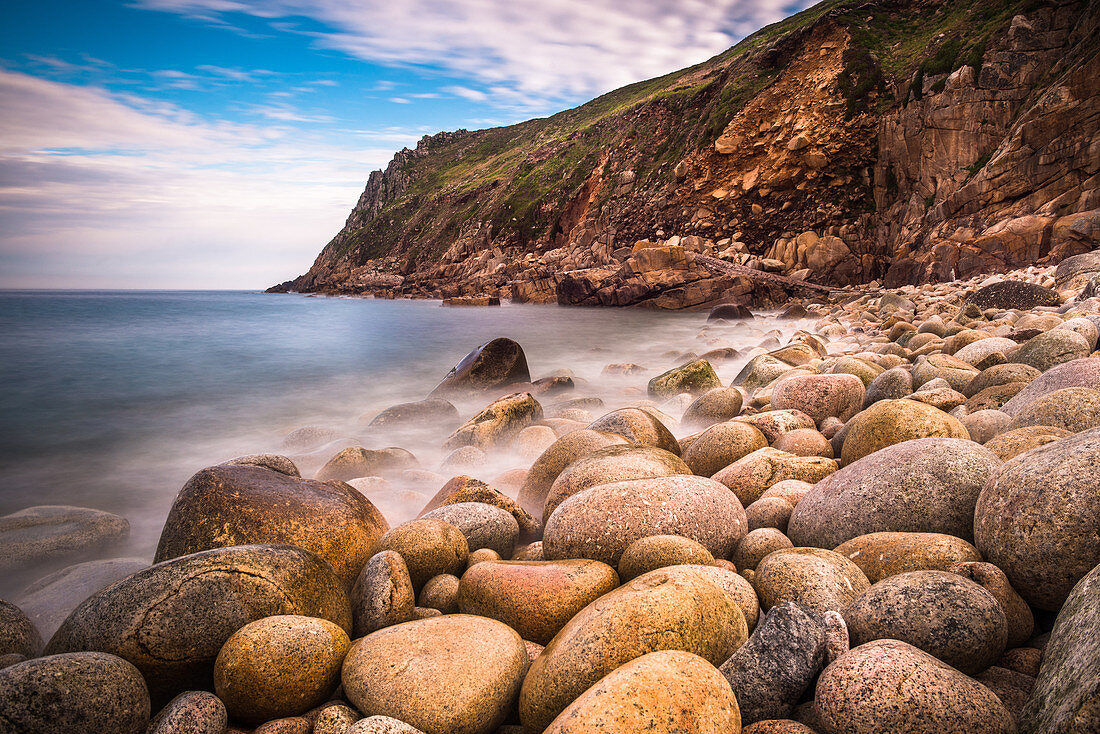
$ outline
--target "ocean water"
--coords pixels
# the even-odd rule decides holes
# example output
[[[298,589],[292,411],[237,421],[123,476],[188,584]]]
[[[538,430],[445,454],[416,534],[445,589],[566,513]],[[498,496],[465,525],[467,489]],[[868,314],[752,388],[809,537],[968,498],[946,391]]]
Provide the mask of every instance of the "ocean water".
[[[67,504],[107,510],[126,516],[132,525],[129,543],[102,555],[152,557],[164,518],[176,493],[195,471],[245,453],[274,452],[293,456],[307,477],[344,445],[403,446],[414,453],[424,468],[434,470],[445,455],[437,434],[381,436],[364,432],[365,421],[389,405],[423,398],[468,351],[496,336],[512,337],[524,347],[533,379],[566,368],[578,377],[576,394],[603,397],[607,410],[643,400],[647,379],[684,361],[685,354],[729,346],[742,350],[742,358],[714,365],[727,385],[749,356],[749,349],[771,336],[785,337],[808,324],[764,317],[748,323],[707,326],[705,312],[583,309],[510,304],[497,308],[442,308],[438,302],[332,298],[240,292],[195,292],[27,291],[0,292],[0,516],[34,505]],[[318,425],[338,438],[308,453],[289,451],[282,442],[291,430]],[[493,456],[480,478],[487,480],[505,470],[530,464],[506,451]],[[601,374],[607,363],[636,362],[649,371],[630,377],[606,377]],[[486,404],[487,399],[457,404],[464,420]]]

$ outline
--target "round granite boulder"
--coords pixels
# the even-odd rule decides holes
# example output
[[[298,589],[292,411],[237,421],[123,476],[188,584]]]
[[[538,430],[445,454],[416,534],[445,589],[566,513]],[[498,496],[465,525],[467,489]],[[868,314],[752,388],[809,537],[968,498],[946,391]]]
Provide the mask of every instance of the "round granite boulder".
[[[961,392],[969,398],[974,396],[985,390],[996,387],[1001,387],[1015,383],[1028,384],[1042,373],[1028,365],[1013,363],[1006,363],[992,366],[985,369],[973,378]]]
[[[911,400],[881,400],[855,416],[848,424],[841,454],[842,464],[848,465],[886,447],[915,439],[934,437],[961,439],[970,439],[966,429],[957,419],[938,409],[926,404]]]
[[[874,584],[841,613],[848,626],[852,646],[880,639],[902,640],[971,675],[979,673],[994,663],[1004,651],[1007,638],[1007,620],[999,601],[984,588],[964,577],[944,571],[912,571],[891,576]]]
[[[429,397],[436,397],[446,393],[487,390],[515,383],[529,382],[531,378],[524,351],[518,343],[508,338],[496,338],[476,348],[463,357],[457,365],[451,369],[441,382],[432,392]]]
[[[398,474],[405,470],[418,468],[419,464],[413,455],[406,450],[398,447],[390,447],[382,449],[368,449],[356,446],[343,449],[330,459],[316,474],[314,479],[318,481],[338,480],[343,481],[366,476],[384,476]]]
[[[326,561],[316,554],[295,547],[251,545],[208,550],[160,563],[111,585],[82,603],[62,625],[45,648],[47,654],[93,649],[114,653],[135,665],[148,681],[155,706],[183,691],[211,686],[213,663],[224,642],[237,630],[255,619],[282,614],[294,614],[327,619],[346,631],[351,631],[351,609],[344,585]]]
[[[938,659],[904,642],[896,640],[877,640],[854,648],[826,668],[819,677],[814,698],[814,711],[821,731],[851,734],[879,734],[883,732],[914,734],[943,734],[947,732],[966,732],[970,734],[1015,734],[1016,728],[1014,718],[992,691]]]
[[[58,732],[99,732],[115,734],[144,734],[149,721],[150,701],[145,682],[140,672],[124,659],[103,652],[75,652],[32,659],[0,669],[0,730],[14,734],[54,734]]]
[[[826,374],[822,375],[797,375],[781,379],[772,390],[771,406],[775,409],[797,409],[807,414],[817,423],[828,417],[835,417],[845,422],[862,409],[866,390],[862,379],[850,374]]]
[[[1024,645],[1029,641],[1034,630],[1034,616],[1030,608],[1012,587],[1003,571],[993,564],[979,561],[965,561],[954,564],[947,570],[951,573],[959,575],[976,583],[995,597],[999,603],[1006,617],[1007,635],[1006,648],[1011,649]]]
[[[697,436],[691,444],[683,453],[683,459],[691,473],[709,477],[730,464],[759,449],[766,447],[768,443],[762,432],[753,426],[739,421],[729,421],[712,425]]]
[[[1055,366],[1076,360],[1089,357],[1091,350],[1090,345],[1082,335],[1066,329],[1052,329],[1033,337],[1019,347],[1010,358],[1015,362],[1032,366],[1041,372],[1045,372]]]
[[[176,696],[159,712],[150,724],[145,734],[225,734],[228,726],[228,716],[223,702],[215,695],[207,691],[189,691]]]
[[[835,552],[819,548],[793,548],[776,550],[760,561],[756,568],[752,584],[760,598],[762,608],[769,609],[785,602],[794,601],[820,614],[830,611],[841,611],[871,585],[859,567],[847,558]]]
[[[21,609],[12,604],[0,599],[0,656],[12,654],[17,654],[29,659],[37,656],[42,647],[42,641],[38,631],[27,615],[23,613]]]
[[[913,392],[913,380],[911,372],[907,369],[902,367],[894,367],[881,373],[867,386],[863,405],[865,409],[873,404],[883,400],[901,399]]]
[[[1014,309],[1027,310],[1042,306],[1056,306],[1060,304],[1060,300],[1056,292],[1038,285],[1020,281],[1002,280],[980,288],[965,301],[962,308],[972,304],[981,310],[991,309],[1006,310]]]
[[[400,554],[392,550],[384,550],[371,557],[360,573],[351,591],[351,605],[354,624],[353,634],[356,639],[382,628],[414,619],[415,594],[406,563]]]
[[[589,425],[587,429],[617,434],[637,444],[657,447],[678,455],[680,451],[678,442],[663,422],[654,415],[640,408],[623,408],[604,415]]]
[[[1100,472],[1100,428],[1094,428],[1064,439],[1048,443],[1009,460],[980,493],[974,513],[974,542],[986,560],[1002,569],[1015,589],[1032,606],[1053,611],[1059,609],[1075,583],[1100,562],[1100,494],[1097,490],[1097,477]]]
[[[708,391],[694,400],[685,411],[681,419],[681,424],[690,427],[704,428],[713,424],[726,421],[735,417],[740,413],[743,403],[743,397],[740,391],[731,387],[718,387]]]
[[[1014,416],[1035,400],[1055,391],[1073,387],[1081,387],[1100,390],[1100,359],[1090,357],[1082,359],[1077,359],[1051,368],[1029,382],[1027,386],[1001,408],[1002,411]]]
[[[541,516],[545,525],[553,513],[566,499],[597,485],[621,481],[652,478],[675,475],[691,475],[693,470],[680,457],[667,451],[649,446],[627,445],[617,445],[598,449],[576,460],[558,475],[548,492]]]
[[[641,538],[627,547],[619,561],[618,572],[621,580],[625,582],[658,568],[684,564],[712,565],[715,559],[708,550],[696,541],[676,535],[655,535]]]
[[[713,665],[721,663],[746,639],[748,633],[743,614],[727,592],[694,566],[672,566],[645,574],[594,601],[575,615],[550,642],[540,656],[534,661],[521,689],[519,704],[520,719],[530,731],[543,731],[571,703],[600,679],[620,666],[645,654],[662,650],[680,650],[698,655]]]
[[[540,517],[545,504],[547,495],[553,483],[565,468],[581,457],[606,446],[633,444],[632,440],[615,433],[585,429],[570,432],[560,438],[540,455],[532,465],[523,482],[518,495],[518,501],[525,511],[536,517]]]
[[[1002,461],[1006,461],[1022,453],[1054,441],[1073,435],[1073,433],[1065,429],[1046,426],[1031,426],[1023,428],[1013,429],[995,436],[984,444],[986,448],[995,453]]]
[[[858,536],[838,545],[834,550],[857,564],[873,584],[891,576],[912,571],[927,570],[946,571],[958,562],[981,561],[981,555],[971,543],[957,537],[940,533],[910,532],[876,532]]]
[[[1012,424],[1013,428],[1040,426],[1059,428],[1075,433],[1100,426],[1100,390],[1079,387],[1054,391],[1036,399],[1018,411]]]
[[[697,359],[689,363],[668,371],[651,379],[648,384],[648,393],[651,398],[666,398],[682,393],[700,395],[712,389],[722,387],[721,383],[709,362],[704,359]]]
[[[355,641],[344,660],[342,676],[345,697],[365,716],[389,716],[429,734],[489,734],[496,731],[511,708],[528,666],[526,649],[519,635],[507,626],[495,620],[462,614],[426,618],[382,629]]]
[[[429,398],[424,400],[394,405],[384,410],[370,420],[368,428],[389,430],[418,426],[436,426],[449,431],[461,423],[460,415],[456,407],[448,401],[440,398]]]
[[[0,573],[9,572],[38,561],[89,552],[127,539],[130,528],[126,519],[112,513],[81,507],[50,505],[32,507],[0,517]]]
[[[590,560],[562,560],[558,561],[509,561],[485,562],[472,567],[463,575],[459,586],[458,605],[462,612],[496,619],[516,630],[523,639],[545,645],[578,612],[590,603],[620,585],[615,569],[602,562]]]
[[[322,482],[294,477],[262,467],[245,465],[223,465],[204,469],[191,477],[176,497],[162,531],[154,563],[213,548],[253,544],[280,544],[293,545],[318,554],[330,564],[347,586],[351,585],[389,527],[381,512],[357,490],[342,482]]]
[[[544,734],[633,734],[637,732],[656,734],[711,734],[740,732],[739,705],[728,682],[710,662],[692,653],[675,650],[664,650],[645,654],[617,668],[602,678],[570,704],[547,727]]]
[[[735,495],[721,483],[703,477],[677,475],[664,477],[616,482],[595,486],[571,497],[561,504],[547,521],[542,546],[546,560],[589,558],[615,566],[628,546],[640,538],[652,535],[679,535],[699,542],[717,558],[726,558],[747,530],[745,511]]]
[[[469,548],[466,538],[458,528],[444,521],[432,518],[420,518],[403,524],[389,531],[378,540],[377,551],[392,550],[399,554],[405,561],[413,587],[419,590],[428,579],[440,574],[460,575],[465,568],[469,553]]]
[[[760,561],[773,551],[794,546],[784,533],[775,528],[767,527],[762,527],[750,531],[738,544],[731,557],[732,561],[739,570],[755,570]]]
[[[743,505],[751,505],[761,498],[764,492],[772,486],[782,481],[797,480],[813,484],[837,471],[837,464],[834,460],[819,456],[798,456],[769,446],[752,452],[715,473],[712,478],[729,488]]]
[[[884,531],[945,533],[968,541],[973,539],[974,506],[982,489],[1002,464],[993,452],[971,441],[948,438],[924,438],[893,445],[848,465],[817,483],[795,507],[789,522],[787,534],[796,545],[835,548],[844,542],[862,535]]]
[[[341,665],[350,645],[347,633],[338,626],[327,620],[294,615],[278,615],[251,622],[235,632],[224,644],[215,661],[214,672],[214,689],[233,719],[252,724],[303,714],[328,699],[339,683]]]
[[[470,552],[485,548],[492,549],[503,557],[511,557],[520,529],[517,519],[504,509],[482,502],[460,502],[441,506],[423,514],[423,518],[442,520],[459,529],[466,538]]]

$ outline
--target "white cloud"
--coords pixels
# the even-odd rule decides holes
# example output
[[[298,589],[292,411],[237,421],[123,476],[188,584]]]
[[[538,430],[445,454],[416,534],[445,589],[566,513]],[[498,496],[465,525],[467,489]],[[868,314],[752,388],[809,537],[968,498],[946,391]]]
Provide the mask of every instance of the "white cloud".
[[[399,104],[411,104],[412,102],[411,100],[406,98],[400,97],[390,97],[388,102]]]
[[[385,130],[333,136],[292,127],[245,125],[206,120],[168,105],[0,70],[0,195],[0,287],[262,287],[303,272],[328,238],[342,225],[370,170],[386,165],[395,147],[414,144],[420,133]]]
[[[789,0],[486,0],[404,0],[400,2],[376,2],[372,0],[266,0],[258,3],[239,0],[138,0],[145,7],[226,21],[227,16],[240,13],[272,20],[306,16],[336,30],[326,33],[311,33],[323,45],[372,62],[420,65],[442,69],[494,89],[493,98],[521,95],[535,104],[587,98],[638,80],[653,77],[699,62],[729,47],[737,39],[786,15],[792,8]],[[812,4],[807,0],[795,0],[798,9]],[[504,105],[515,106],[515,99],[503,99]]]

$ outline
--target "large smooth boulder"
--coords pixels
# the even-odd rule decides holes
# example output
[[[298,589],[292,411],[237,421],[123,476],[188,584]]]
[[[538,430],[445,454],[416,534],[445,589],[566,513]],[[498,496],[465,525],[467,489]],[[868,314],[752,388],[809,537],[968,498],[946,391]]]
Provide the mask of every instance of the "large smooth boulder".
[[[763,447],[741,458],[715,473],[712,478],[729,488],[744,506],[751,505],[761,498],[764,492],[772,486],[782,481],[795,480],[814,484],[837,471],[837,464],[834,460],[819,456],[801,456],[770,447]]]
[[[1058,306],[1060,301],[1056,292],[1042,286],[1020,281],[1002,280],[983,287],[970,296],[963,305],[963,309],[972,304],[981,310],[992,309],[1007,310],[1014,309],[1027,310],[1040,306]]]
[[[762,432],[754,426],[738,421],[727,421],[712,425],[697,436],[683,452],[683,458],[690,471],[701,476],[712,476],[721,469],[751,453],[768,445],[767,440]]]
[[[541,405],[530,393],[515,393],[497,399],[456,429],[446,440],[443,445],[444,450],[455,449],[466,446],[472,446],[485,451],[501,446],[507,446],[517,434],[525,428],[542,419],[543,413]]]
[[[545,730],[545,734],[631,734],[639,732],[654,734],[735,734],[741,730],[738,702],[726,681],[710,662],[692,653],[674,650],[664,650],[646,654],[621,666],[602,678],[567,707]]]
[[[797,375],[781,379],[772,389],[771,406],[776,409],[798,409],[810,416],[817,423],[828,417],[836,417],[844,423],[861,410],[865,396],[866,390],[862,380],[851,374],[826,374],[824,375]]]
[[[143,734],[149,722],[150,700],[142,675],[132,664],[114,655],[98,652],[75,652],[33,659],[0,669],[0,731],[13,734],[55,734],[59,732],[98,732],[116,734]]]
[[[547,521],[542,548],[546,560],[589,558],[616,566],[624,550],[639,538],[651,535],[680,535],[698,541],[717,558],[727,558],[748,529],[745,511],[735,495],[724,485],[704,477],[677,475],[617,482],[595,486],[571,497],[561,504]]]
[[[496,619],[516,630],[524,640],[546,645],[574,615],[590,603],[618,586],[619,578],[614,569],[600,561],[584,560],[537,561],[502,561],[484,561],[471,567],[462,576],[458,594],[458,607],[462,612]]]
[[[969,435],[962,423],[952,416],[932,406],[912,400],[881,400],[855,416],[847,425],[841,453],[842,464],[847,465],[889,446],[916,439],[932,437],[970,439]]]
[[[970,441],[947,438],[924,438],[893,445],[848,465],[817,483],[795,507],[788,524],[788,534],[794,545],[833,548],[855,537],[881,531],[945,533],[969,541],[973,539],[974,506],[984,485],[1000,468],[1001,462],[990,450]]]
[[[878,639],[902,640],[971,675],[981,672],[997,661],[1005,649],[1007,637],[1006,615],[997,599],[985,589],[967,578],[944,571],[912,571],[891,576],[872,585],[841,613],[847,624],[852,645],[856,646]]]
[[[29,618],[19,607],[0,599],[0,656],[17,655],[27,658],[36,657],[42,648],[42,640],[39,632]]]
[[[880,734],[884,732],[912,734],[944,734],[948,732],[965,732],[969,734],[1015,734],[1016,726],[1012,715],[988,688],[932,656],[904,642],[896,640],[878,640],[854,648],[829,665],[819,676],[814,699],[814,711],[819,729],[825,734]]]
[[[562,502],[575,495],[597,485],[620,481],[678,475],[689,475],[693,473],[688,464],[678,456],[667,451],[650,446],[628,445],[616,445],[596,450],[578,459],[561,472],[550,488],[542,514],[544,525]]]
[[[1019,347],[1011,357],[1014,362],[1026,364],[1044,372],[1055,366],[1088,357],[1091,351],[1091,346],[1083,336],[1067,329],[1052,329],[1030,339]]]
[[[694,395],[700,395],[712,389],[722,387],[721,383],[709,362],[704,359],[698,359],[668,371],[651,379],[648,384],[648,395],[653,398],[666,398],[683,393]]]
[[[1055,391],[1073,387],[1083,387],[1093,389],[1100,389],[1100,358],[1089,357],[1064,363],[1051,368],[1029,382],[1028,385],[1002,406],[1001,410],[1014,417],[1033,401]]]
[[[1100,730],[1100,633],[1100,565],[1097,565],[1075,585],[1059,613],[1048,642],[1043,651],[1042,661],[1032,694],[1020,718],[1020,731],[1024,734],[1070,734]]]
[[[353,637],[358,638],[382,628],[409,621],[414,620],[415,593],[406,563],[400,554],[392,550],[384,550],[371,557],[360,573],[351,591],[350,597],[353,619]]]
[[[650,571],[669,566],[691,564],[706,566],[714,565],[715,559],[709,551],[696,541],[677,535],[653,535],[641,538],[628,546],[620,559],[617,570],[622,581],[626,582]]]
[[[86,508],[56,505],[29,507],[0,518],[0,573],[9,572],[38,561],[90,552],[126,539],[130,529],[126,519],[112,513]]]
[[[215,661],[214,672],[214,689],[233,719],[252,724],[303,714],[328,699],[340,681],[341,665],[350,645],[347,633],[331,621],[296,615],[276,615],[251,622],[235,632],[224,644]]]
[[[787,602],[771,609],[749,638],[720,668],[735,693],[744,724],[788,717],[824,664],[825,642],[825,628],[816,615],[795,603]]]
[[[1053,611],[1059,610],[1075,583],[1100,562],[1100,494],[1097,490],[1100,467],[1100,427],[1041,446],[1009,460],[981,492],[974,513],[974,542],[986,560],[1003,569],[1016,591],[1033,606]]]
[[[912,571],[925,570],[947,570],[957,563],[983,560],[979,552],[972,544],[958,537],[941,533],[911,532],[875,532],[853,538],[835,547],[835,551],[847,557],[859,566],[873,584],[891,576]]]
[[[870,583],[859,567],[847,558],[833,551],[819,548],[796,547],[774,551],[758,563],[752,582],[764,609],[770,609],[786,602],[796,602],[819,614],[831,611],[841,611],[869,587]]]
[[[519,714],[524,726],[532,731],[543,731],[572,702],[601,678],[620,666],[645,654],[662,650],[680,650],[698,655],[714,665],[721,664],[746,638],[748,633],[743,613],[730,595],[716,582],[692,566],[675,566],[650,572],[595,600],[575,615],[551,641],[533,663],[520,691]]]
[[[486,390],[515,383],[529,382],[531,378],[525,355],[521,346],[515,341],[505,338],[496,338],[469,352],[444,378],[440,384],[432,391],[430,397],[451,392]]]
[[[1077,387],[1054,391],[1034,400],[1019,411],[1012,423],[1013,428],[1036,426],[1044,426],[1064,429],[1074,433],[1100,426],[1100,390]]]
[[[497,729],[511,708],[528,666],[527,652],[523,642],[516,632],[500,622],[482,617],[458,614],[427,618],[385,628],[355,641],[344,660],[342,678],[346,697],[364,716],[388,716],[408,724],[428,734],[489,734]]]
[[[633,443],[660,448],[675,454],[680,455],[679,443],[661,419],[649,411],[639,408],[622,408],[602,416],[591,423],[587,429],[620,435]]]
[[[214,548],[254,544],[280,544],[293,545],[318,554],[331,565],[349,588],[389,526],[381,512],[357,490],[342,482],[323,482],[297,478],[258,466],[228,465],[203,469],[188,480],[176,498],[163,528],[154,561],[159,562]]]
[[[213,663],[224,642],[237,630],[253,620],[280,614],[295,614],[330,620],[346,631],[351,631],[351,610],[344,584],[325,560],[312,552],[289,546],[249,545],[208,550],[156,564],[105,589],[85,601],[71,614],[46,646],[46,655],[84,650],[99,650],[120,656],[139,668],[149,684],[154,703],[163,703],[181,691],[212,686]]]
[[[547,495],[553,483],[563,470],[579,458],[605,446],[633,444],[632,440],[615,433],[586,429],[581,429],[566,434],[545,450],[534,462],[524,479],[518,495],[518,501],[525,511],[536,517],[541,516]]]
[[[705,428],[710,425],[732,419],[740,413],[743,405],[743,397],[740,391],[731,387],[718,387],[708,391],[694,400],[685,411],[681,419],[681,424],[685,426]]]

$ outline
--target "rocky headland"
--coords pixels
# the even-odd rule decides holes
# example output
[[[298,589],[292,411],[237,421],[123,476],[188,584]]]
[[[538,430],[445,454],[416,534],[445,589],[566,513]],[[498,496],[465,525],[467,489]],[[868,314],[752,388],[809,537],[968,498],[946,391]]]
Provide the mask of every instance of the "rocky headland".
[[[86,560],[126,531],[125,519],[81,508],[33,508],[0,519],[0,555],[21,562],[42,556],[85,560],[36,583],[0,610],[0,732],[340,734],[788,733],[819,734],[974,733],[1083,734],[1100,727],[1100,254],[1093,252],[996,276],[896,288],[840,288],[792,300],[784,314],[806,328],[763,334],[755,345],[726,341],[755,316],[741,308],[718,306],[668,370],[611,362],[614,407],[596,395],[594,383],[563,369],[538,378],[519,343],[498,338],[470,352],[423,401],[392,406],[364,422],[361,445],[346,446],[315,426],[293,431],[279,453],[246,456],[198,471],[182,488],[165,522],[153,565],[137,559]],[[400,444],[412,429],[430,437],[445,458],[428,466]]]

